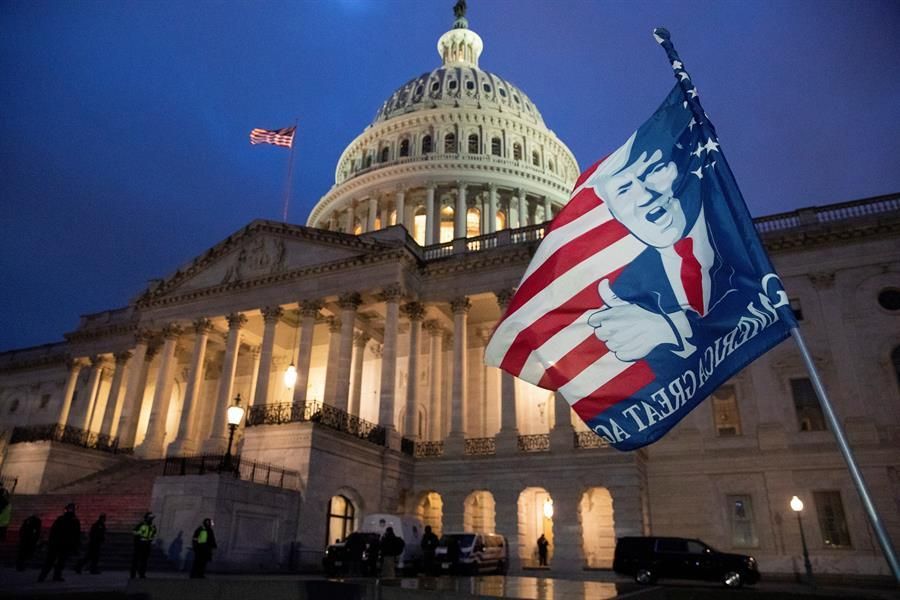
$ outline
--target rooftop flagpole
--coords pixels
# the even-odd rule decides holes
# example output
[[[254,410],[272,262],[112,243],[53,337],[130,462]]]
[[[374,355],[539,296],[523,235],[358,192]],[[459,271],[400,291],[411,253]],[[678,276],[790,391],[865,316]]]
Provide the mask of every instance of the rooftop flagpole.
[[[287,223],[289,202],[291,196],[292,186],[292,176],[294,157],[294,147],[296,139],[296,132],[299,119],[295,117],[295,122],[294,131],[291,140],[291,149],[290,153],[285,194],[283,205],[283,212],[282,219],[284,223]]]
[[[814,363],[798,327],[791,327],[791,334],[797,345],[830,428],[833,433],[882,549],[883,553],[896,581],[900,584],[900,567],[890,538],[872,500],[861,472],[856,462],[842,426],[835,413]],[[691,126],[698,125],[710,134],[710,140],[716,142],[715,132],[700,104],[698,93],[671,42],[669,32],[663,28],[656,28],[653,33],[656,40],[665,50],[676,78],[694,118]],[[741,212],[732,210],[732,215],[745,236],[759,236],[746,209],[746,203],[742,202],[744,208]],[[730,169],[724,169],[728,179],[723,183],[742,199],[739,189],[730,176]],[[717,160],[725,161],[724,156],[717,154]],[[768,258],[765,258],[763,263],[768,264]],[[787,299],[785,295],[782,301],[786,303]],[[751,255],[755,262],[757,257]]]

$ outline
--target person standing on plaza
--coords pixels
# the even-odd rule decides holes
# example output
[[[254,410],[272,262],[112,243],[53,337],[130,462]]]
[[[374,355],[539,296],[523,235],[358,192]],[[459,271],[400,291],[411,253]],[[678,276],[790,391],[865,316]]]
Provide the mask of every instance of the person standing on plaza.
[[[147,565],[152,545],[157,533],[157,528],[153,523],[154,515],[150,512],[146,512],[143,519],[134,529],[133,532],[134,548],[130,574],[132,579],[138,576],[142,579],[146,577]]]
[[[11,515],[12,507],[10,493],[5,487],[2,481],[0,481],[0,541],[5,540],[8,527],[11,520]]]
[[[213,526],[213,521],[208,518],[203,521],[202,525],[195,530],[192,540],[192,544],[194,555],[190,578],[205,578],[205,574],[206,566],[211,559],[213,552],[217,547]]]
[[[434,571],[434,562],[435,552],[439,542],[438,537],[434,534],[430,525],[426,525],[424,533],[421,542],[421,547],[423,554],[423,562],[425,573],[429,575]]]
[[[539,561],[539,566],[548,566],[548,554],[549,542],[543,533],[537,540],[537,545]]]
[[[380,544],[382,559],[382,578],[394,578],[396,573],[396,567],[397,557],[402,554],[405,544],[404,540],[396,536],[392,527],[387,527],[381,539]]]
[[[40,519],[37,515],[33,514],[25,519],[19,529],[19,537],[16,564],[17,571],[24,571],[28,562],[33,557],[39,541],[41,533],[42,523]]]
[[[80,574],[87,563],[89,567],[90,574],[100,574],[98,565],[101,547],[105,539],[106,531],[106,517],[105,513],[101,513],[96,521],[92,526],[89,532],[87,552],[76,565],[75,571]]]
[[[81,532],[80,523],[75,514],[76,506],[73,502],[65,506],[65,512],[55,520],[50,530],[47,546],[47,553],[38,581],[44,581],[52,568],[54,572],[53,581],[64,581],[62,574],[67,558],[71,555],[77,553],[80,543]]]

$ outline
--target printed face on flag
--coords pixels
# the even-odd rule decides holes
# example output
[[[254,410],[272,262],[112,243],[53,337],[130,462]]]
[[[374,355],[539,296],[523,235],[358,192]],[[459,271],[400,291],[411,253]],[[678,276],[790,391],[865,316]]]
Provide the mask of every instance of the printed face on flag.
[[[762,353],[785,338],[795,323],[778,280],[752,228],[752,222],[719,150],[712,125],[699,126],[677,85],[657,112],[616,151],[581,175],[569,203],[553,221],[487,347],[485,361],[536,385],[560,392],[589,427],[618,449],[639,448],[658,439],[710,393]]]

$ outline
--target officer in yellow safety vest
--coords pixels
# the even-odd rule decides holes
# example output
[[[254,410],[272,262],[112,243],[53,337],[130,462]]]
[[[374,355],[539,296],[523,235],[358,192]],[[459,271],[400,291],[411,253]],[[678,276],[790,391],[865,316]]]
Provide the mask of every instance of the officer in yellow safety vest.
[[[157,527],[153,524],[154,516],[151,512],[146,512],[143,519],[133,530],[134,548],[130,577],[133,578],[137,575],[142,579],[146,577],[147,564],[154,539],[156,538],[157,532]]]
[[[213,525],[213,521],[208,518],[203,521],[202,525],[195,530],[192,541],[192,545],[194,553],[193,563],[190,575],[191,578],[204,578],[206,566],[211,559],[213,550],[217,547]]]

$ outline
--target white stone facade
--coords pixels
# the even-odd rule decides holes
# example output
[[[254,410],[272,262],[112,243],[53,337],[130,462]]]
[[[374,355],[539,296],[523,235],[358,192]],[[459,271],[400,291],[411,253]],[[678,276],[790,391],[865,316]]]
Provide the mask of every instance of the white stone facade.
[[[417,514],[439,531],[478,528],[507,535],[515,567],[534,561],[537,536],[548,535],[554,571],[610,566],[616,536],[652,533],[697,537],[722,550],[755,554],[764,572],[796,572],[800,554],[799,531],[787,503],[795,493],[807,500],[806,531],[816,572],[886,574],[887,569],[831,433],[817,427],[815,410],[795,404],[805,374],[792,341],[782,344],[736,376],[719,397],[706,401],[659,443],[638,452],[622,453],[604,447],[555,395],[504,375],[482,363],[485,343],[543,234],[544,222],[563,205],[578,171],[575,159],[520,90],[477,66],[482,40],[459,28],[438,45],[445,65],[402,86],[338,160],[335,186],[318,202],[305,227],[255,220],[122,308],[86,316],[64,342],[0,354],[0,427],[15,429],[2,474],[20,477],[20,491],[35,493],[52,489],[54,483],[31,472],[35,461],[51,462],[49,447],[73,432],[88,431],[87,445],[131,449],[142,458],[224,452],[229,439],[224,412],[239,394],[250,422],[236,433],[240,456],[298,472],[299,505],[271,543],[294,545],[301,563],[316,564],[342,518],[327,518],[332,499],[341,496],[353,509],[344,518],[350,528],[369,512]],[[900,294],[900,195],[767,217],[756,224],[802,320],[802,325],[889,532],[900,541],[900,311],[890,307],[892,295]],[[292,388],[282,381],[289,364],[299,375]],[[442,151],[451,132],[457,146]],[[431,136],[432,152],[422,151],[425,137]]]

